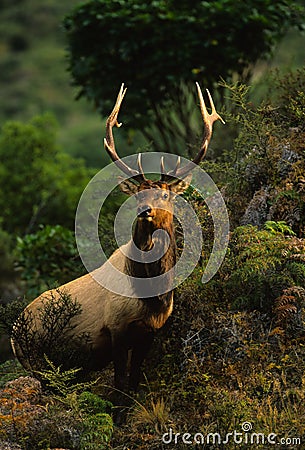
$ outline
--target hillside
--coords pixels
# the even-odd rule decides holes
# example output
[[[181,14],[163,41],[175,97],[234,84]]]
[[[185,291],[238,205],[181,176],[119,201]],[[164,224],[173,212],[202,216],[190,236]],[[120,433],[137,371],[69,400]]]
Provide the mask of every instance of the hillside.
[[[221,450],[282,448],[295,450],[305,448],[305,127],[305,36],[293,31],[278,45],[273,61],[257,63],[252,80],[247,83],[229,83],[223,80],[221,87],[226,93],[222,114],[227,126],[215,126],[215,137],[222,152],[202,162],[202,167],[215,181],[226,204],[230,227],[228,248],[218,272],[207,283],[202,282],[215,242],[217,228],[222,221],[213,193],[207,185],[204,198],[192,185],[182,195],[194,212],[203,237],[196,268],[175,290],[173,312],[163,328],[157,331],[153,345],[143,365],[143,374],[138,392],[123,393],[114,387],[113,364],[101,372],[82,373],[88,362],[88,352],[81,358],[82,345],[90,343],[90,326],[96,321],[100,338],[106,328],[93,306],[82,332],[74,341],[69,333],[75,328],[73,321],[82,311],[77,299],[62,291],[59,302],[52,295],[36,310],[41,329],[33,331],[34,316],[20,314],[26,305],[43,291],[63,285],[85,273],[75,241],[74,221],[75,211],[81,194],[96,170],[108,160],[103,154],[104,120],[84,101],[75,102],[75,89],[70,86],[66,65],[64,36],[60,25],[62,16],[77,3],[71,0],[2,0],[0,15],[0,87],[2,94],[0,149],[0,379],[0,450],[153,450],[199,448]],[[108,256],[117,246],[114,235],[114,218],[125,197],[114,189],[102,207],[96,224],[101,245]],[[45,363],[27,372],[12,355],[9,337],[13,338],[31,363],[39,359]],[[177,256],[193,253],[183,234],[193,226],[176,220]],[[92,203],[99,205],[105,189],[96,181],[86,217],[91,218]],[[270,77],[270,69],[280,65],[279,72]],[[138,143],[133,141],[128,150],[135,151]],[[162,192],[163,199],[172,199],[168,192]],[[81,155],[86,162],[71,157]],[[119,313],[111,316],[123,320]],[[86,302],[92,297],[85,292]]]

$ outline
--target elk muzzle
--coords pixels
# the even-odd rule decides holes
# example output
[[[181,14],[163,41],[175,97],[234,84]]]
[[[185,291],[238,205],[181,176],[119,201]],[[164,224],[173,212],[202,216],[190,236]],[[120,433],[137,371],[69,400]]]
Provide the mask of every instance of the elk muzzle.
[[[144,205],[138,206],[137,211],[137,217],[141,219],[145,219],[152,220],[152,208],[150,205],[146,204]]]

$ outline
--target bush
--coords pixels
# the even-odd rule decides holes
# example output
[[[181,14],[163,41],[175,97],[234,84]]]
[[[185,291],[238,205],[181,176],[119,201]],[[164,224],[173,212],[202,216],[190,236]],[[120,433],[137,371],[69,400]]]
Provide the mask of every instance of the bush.
[[[82,160],[75,159],[59,151],[56,145],[56,122],[50,114],[33,118],[29,124],[23,124],[19,122],[8,122],[3,126],[0,136],[0,207],[3,220],[2,227],[8,232],[22,235],[37,228],[39,223],[60,224],[69,228],[73,227],[75,211],[80,195],[90,178],[91,173],[86,169]]]
[[[33,297],[45,290],[56,287],[76,278],[82,274],[84,270],[81,261],[79,257],[73,232],[59,225],[52,226],[51,225],[41,226],[37,232],[17,238],[16,257],[16,264],[21,274],[21,277],[25,282],[28,297]]]
[[[276,229],[283,229],[283,224],[271,226],[269,221],[264,230],[260,230],[250,225],[236,228],[232,234],[230,241],[230,251],[220,272],[221,276],[225,280],[222,286],[224,295],[233,308],[241,310],[252,310],[256,309],[271,314],[275,299],[282,294],[284,290],[294,286],[305,286],[305,244],[304,240],[288,236]],[[291,233],[289,227],[285,226],[284,231]]]
[[[64,367],[79,367],[87,361],[79,360],[79,348],[88,336],[82,335],[71,339],[70,334],[74,327],[73,320],[81,314],[81,308],[78,302],[65,292],[57,290],[57,297],[51,292],[37,312],[36,317],[31,311],[25,310],[20,314],[11,332],[12,337],[18,358],[27,369],[34,372],[41,369],[46,366],[45,356],[59,365],[64,363]]]
[[[110,415],[112,404],[108,401],[103,400],[98,396],[86,390],[94,385],[96,382],[86,383],[74,383],[78,369],[73,369],[64,371],[54,365],[51,361],[47,360],[50,369],[40,372],[40,375],[54,393],[54,398],[67,407],[72,410],[79,423],[76,426],[79,436],[77,448],[81,450],[102,450],[108,448],[108,444],[112,435],[113,427],[112,419]]]
[[[111,411],[112,405],[109,401],[104,400],[98,396],[90,392],[86,391],[84,391],[79,395],[78,402],[80,409],[86,413],[91,415],[93,414],[109,412]]]
[[[304,214],[305,210],[305,203],[304,174],[305,170],[304,147],[304,121],[305,115],[303,89],[305,82],[305,69],[295,72],[291,72],[276,80],[277,91],[273,88],[271,92],[274,98],[261,104],[257,108],[250,100],[249,87],[238,83],[231,85],[221,83],[228,89],[231,106],[231,111],[227,113],[226,118],[228,122],[234,123],[234,127],[238,129],[238,136],[234,143],[234,150],[225,153],[221,156],[221,165],[211,164],[212,171],[221,178],[233,228],[239,225],[251,224],[262,227],[265,221],[269,220],[278,222],[285,221],[300,238],[305,230]],[[226,180],[222,179],[225,172]]]

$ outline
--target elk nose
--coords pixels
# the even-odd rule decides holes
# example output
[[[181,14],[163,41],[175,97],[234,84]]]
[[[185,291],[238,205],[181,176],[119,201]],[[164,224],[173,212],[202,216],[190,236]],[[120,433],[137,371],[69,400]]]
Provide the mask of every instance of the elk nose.
[[[138,207],[137,212],[138,217],[143,217],[141,218],[149,217],[151,213],[152,209],[149,205],[145,205]]]

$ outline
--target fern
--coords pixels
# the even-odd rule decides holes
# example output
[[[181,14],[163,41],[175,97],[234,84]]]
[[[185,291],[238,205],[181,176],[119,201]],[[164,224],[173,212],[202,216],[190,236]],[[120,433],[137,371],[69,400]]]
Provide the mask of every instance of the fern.
[[[80,450],[104,450],[109,448],[108,444],[112,436],[113,428],[113,423],[112,419],[110,415],[106,413],[95,413],[97,414],[87,416],[83,419],[83,423],[84,427],[80,442]]]
[[[276,325],[285,328],[293,327],[293,329],[299,328],[303,329],[304,327],[302,319],[302,312],[305,302],[305,289],[299,286],[293,286],[283,291],[282,295],[277,298],[274,303],[274,309],[273,309],[276,320]]]
[[[62,370],[61,366],[57,367],[45,354],[45,359],[47,364],[50,368],[41,371],[37,371],[37,373],[51,391],[55,393],[54,397],[60,401],[64,403],[69,402],[73,396],[90,388],[97,382],[97,380],[93,382],[75,383],[78,372],[82,369],[78,368],[74,368],[67,370]]]
[[[264,229],[269,232],[273,234],[275,234],[279,232],[285,235],[294,236],[295,236],[295,234],[293,230],[287,225],[285,221],[277,221],[279,222],[271,221],[267,221],[264,225]]]
[[[297,285],[301,285],[299,286],[305,285],[305,261],[304,263],[295,261],[290,261],[290,262],[286,264],[286,270],[288,270],[294,280],[294,284]]]
[[[282,295],[284,290],[296,285],[302,286],[305,282],[305,265],[303,261],[305,254],[305,245],[303,241],[294,237],[289,227],[283,222],[268,222],[263,230],[250,225],[239,227],[233,232],[230,244],[230,253],[226,260],[222,269],[222,275],[225,281],[223,288],[226,296],[233,307],[240,309],[257,309],[271,313],[276,298]]]

